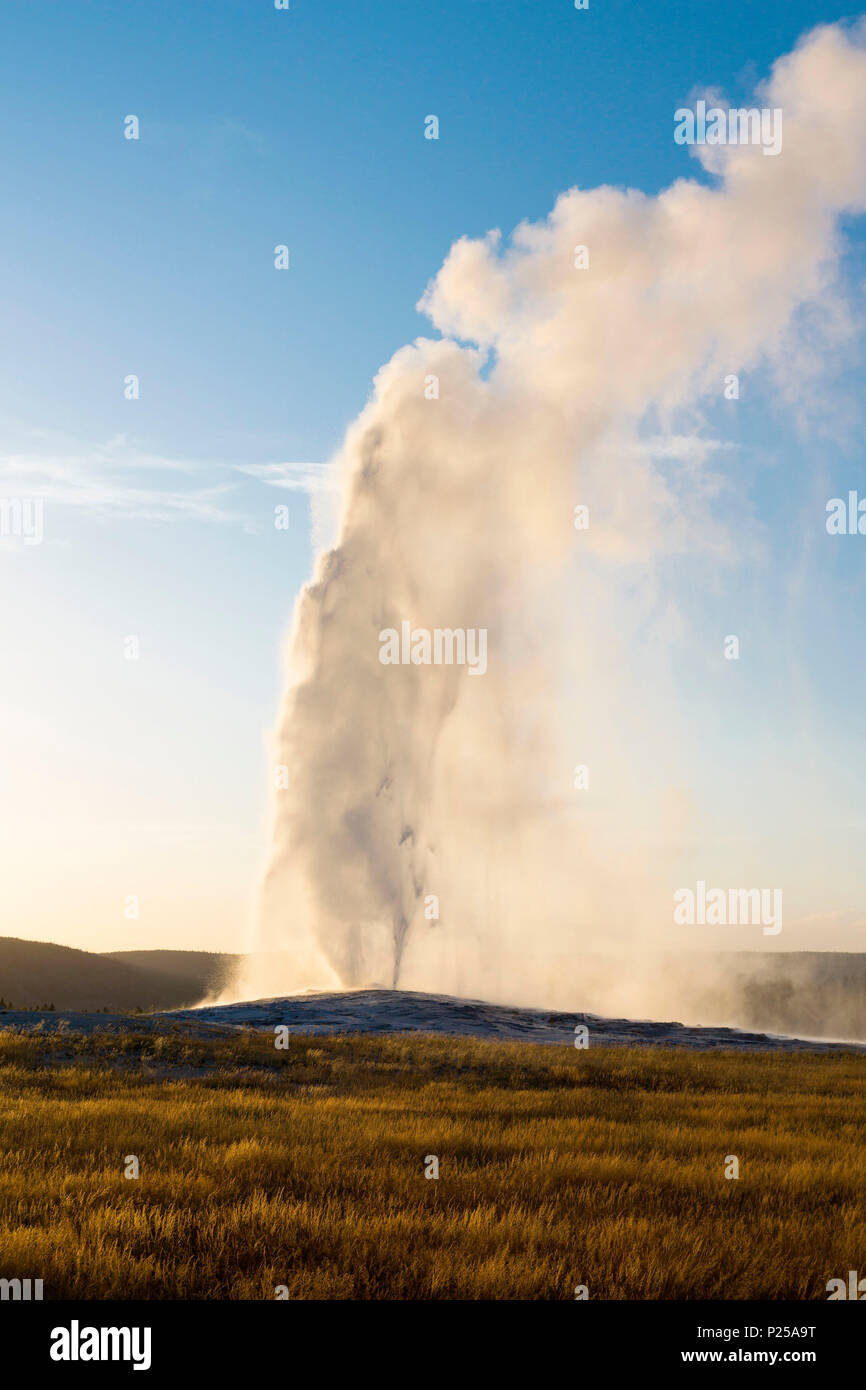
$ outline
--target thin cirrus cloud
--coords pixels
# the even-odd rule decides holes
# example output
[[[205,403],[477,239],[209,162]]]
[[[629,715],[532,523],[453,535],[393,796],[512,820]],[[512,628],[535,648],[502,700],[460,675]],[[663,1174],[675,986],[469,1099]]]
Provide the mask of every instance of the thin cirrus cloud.
[[[311,493],[329,488],[324,465],[307,462],[236,466],[175,458],[143,450],[120,435],[99,446],[63,448],[53,444],[46,449],[0,453],[0,495],[38,498],[47,504],[69,507],[91,517],[162,522],[190,521],[251,526],[256,518],[242,505],[243,481],[238,474],[269,486]]]
[[[235,470],[243,474],[257,479],[267,485],[283,489],[310,493],[334,490],[337,485],[327,465],[321,463],[305,462],[282,462],[280,463],[240,465]]]
[[[228,479],[196,485],[202,466],[142,451],[116,439],[107,444],[80,451],[23,452],[0,454],[0,493],[38,498],[47,504],[74,508],[82,513],[105,519],[123,518],[156,521],[193,520],[219,522],[243,522],[243,513],[226,505],[227,496],[235,491],[235,485]]]

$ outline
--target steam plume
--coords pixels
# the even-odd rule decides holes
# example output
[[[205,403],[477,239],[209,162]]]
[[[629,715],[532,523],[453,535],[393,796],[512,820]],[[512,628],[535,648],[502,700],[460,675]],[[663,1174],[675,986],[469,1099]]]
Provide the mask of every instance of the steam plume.
[[[349,430],[336,466],[343,487],[338,537],[297,602],[274,761],[288,768],[289,787],[276,795],[271,856],[261,897],[259,946],[287,952],[292,964],[285,977],[245,982],[248,993],[380,982],[541,1002],[571,951],[657,943],[670,913],[670,829],[688,809],[689,767],[684,767],[669,663],[679,621],[672,567],[731,562],[735,550],[713,507],[720,484],[700,429],[702,404],[718,401],[727,375],[810,360],[816,331],[841,332],[836,285],[840,215],[863,210],[866,199],[866,58],[862,31],[825,26],[776,64],[760,102],[784,111],[783,152],[770,158],[756,145],[695,147],[713,181],[679,180],[657,196],[609,187],[565,192],[543,224],[521,224],[506,245],[498,233],[456,243],[419,305],[443,336],[406,345],[378,372],[373,398]],[[470,680],[464,666],[381,665],[379,632],[407,621],[416,629],[487,629],[488,671]],[[576,761],[591,767],[593,796],[582,801],[571,780]],[[590,506],[590,529],[574,531],[574,505]],[[588,247],[589,268],[575,267],[575,247]],[[431,898],[439,899],[439,921],[425,914]]]

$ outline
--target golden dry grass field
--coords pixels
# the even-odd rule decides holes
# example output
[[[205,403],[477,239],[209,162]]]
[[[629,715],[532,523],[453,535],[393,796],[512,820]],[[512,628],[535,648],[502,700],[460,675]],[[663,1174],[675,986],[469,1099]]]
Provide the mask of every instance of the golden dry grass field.
[[[292,1299],[572,1299],[581,1283],[593,1299],[826,1298],[826,1281],[863,1266],[866,1187],[865,1057],[846,1054],[756,1054],[552,1047],[426,1036],[293,1037],[286,1052],[262,1034],[203,1041],[169,1036],[24,1036],[0,1032],[0,1277],[42,1278],[46,1298],[271,1299],[282,1284]],[[423,1176],[427,1155],[439,1157],[439,1180]],[[740,1178],[724,1178],[726,1156],[739,1157]],[[139,1158],[140,1177],[123,1176],[130,1155]]]

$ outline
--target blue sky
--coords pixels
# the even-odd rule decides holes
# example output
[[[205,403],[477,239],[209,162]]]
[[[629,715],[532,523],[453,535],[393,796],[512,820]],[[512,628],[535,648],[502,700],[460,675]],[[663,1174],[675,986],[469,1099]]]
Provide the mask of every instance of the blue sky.
[[[807,27],[852,13],[828,0],[731,0],[724,5],[596,0],[582,13],[567,0],[445,0],[439,4],[295,0],[287,13],[263,0],[52,4],[7,0],[0,15],[0,262],[3,284],[0,457],[30,468],[34,494],[50,478],[43,546],[0,550],[6,653],[2,736],[13,767],[0,823],[10,859],[0,884],[1,932],[88,946],[236,945],[265,839],[265,737],[280,698],[282,646],[293,598],[310,569],[309,507],[302,489],[276,490],[240,468],[327,460],[367,397],[374,372],[400,345],[430,328],[413,306],[456,238],[545,216],[562,189],[608,182],[655,191],[680,176],[703,177],[671,137],[673,111],[699,87],[716,86],[738,101]],[[764,398],[711,427],[736,433],[751,464],[747,485],[768,527],[768,557],[787,555],[812,486],[818,507],[863,476],[856,436],[862,368],[855,360],[838,388],[851,414],[840,437],[803,435],[789,411]],[[843,756],[866,731],[858,688],[838,671],[862,672],[863,586],[858,556],[840,544],[823,554],[836,608],[809,590],[765,660],[771,685],[791,648],[791,632],[823,653],[818,694],[829,710],[826,757]],[[856,231],[847,274],[863,282],[862,231]],[[289,533],[273,531],[272,507],[289,502]],[[122,640],[140,635],[141,661],[123,661]],[[291,270],[274,271],[273,246],[290,246]],[[426,114],[439,115],[440,140],[422,138]],[[140,400],[123,399],[126,374],[140,376]],[[140,141],[122,138],[127,114],[140,117]],[[141,896],[141,918],[123,919],[126,895]],[[747,609],[752,575],[737,596]]]

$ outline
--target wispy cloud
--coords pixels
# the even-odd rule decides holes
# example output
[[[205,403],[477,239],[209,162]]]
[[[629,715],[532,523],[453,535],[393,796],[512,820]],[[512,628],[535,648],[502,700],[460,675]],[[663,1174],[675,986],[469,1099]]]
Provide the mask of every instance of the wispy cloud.
[[[0,489],[1,493],[39,497],[49,504],[74,508],[105,519],[130,518],[155,521],[194,520],[214,522],[244,522],[245,515],[225,503],[237,487],[221,464],[217,471],[224,476],[206,484],[196,483],[204,471],[212,475],[216,470],[136,449],[120,437],[82,452],[24,452],[0,454]],[[174,474],[183,479],[166,486],[165,474]]]
[[[103,443],[87,447],[62,441],[45,431],[35,437],[36,447],[0,454],[0,495],[37,497],[49,504],[74,508],[82,513],[105,519],[133,519],[160,522],[189,521],[241,524],[254,530],[257,524],[256,507],[249,502],[249,480],[270,487],[312,494],[332,489],[329,466],[309,461],[242,465],[172,457],[148,451],[120,433]]]
[[[737,448],[736,442],[706,437],[695,434],[677,434],[657,435],[643,441],[643,446],[653,458],[667,458],[686,465],[701,466],[713,455],[721,451],[731,451]]]
[[[333,490],[336,484],[328,464],[308,462],[283,462],[279,463],[241,465],[235,470],[254,478],[268,485],[284,489],[310,493]]]

